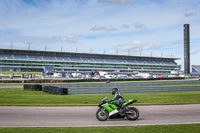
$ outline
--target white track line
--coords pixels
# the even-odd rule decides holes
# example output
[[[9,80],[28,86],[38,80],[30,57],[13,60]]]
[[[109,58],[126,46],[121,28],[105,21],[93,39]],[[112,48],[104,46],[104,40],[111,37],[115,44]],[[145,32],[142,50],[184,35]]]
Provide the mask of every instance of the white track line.
[[[20,127],[18,128],[23,127],[34,127],[32,128],[41,127],[108,127],[123,126],[143,126],[158,125],[173,125],[188,124],[200,124],[200,122],[184,122],[182,123],[164,123],[150,124],[129,124],[115,125],[86,125],[72,126],[65,126],[67,125],[63,126],[0,126],[0,128],[7,127]]]

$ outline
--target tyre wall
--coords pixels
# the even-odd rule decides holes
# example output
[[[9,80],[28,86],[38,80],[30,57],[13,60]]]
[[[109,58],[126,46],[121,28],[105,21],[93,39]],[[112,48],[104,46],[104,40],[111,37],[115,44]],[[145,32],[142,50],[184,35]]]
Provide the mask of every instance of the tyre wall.
[[[42,91],[49,94],[60,95],[68,95],[68,88],[62,88],[58,86],[54,86],[50,85],[46,86],[47,85],[43,86],[45,85],[35,84],[26,84],[28,85],[24,85],[23,88],[24,90],[33,91]]]
[[[43,92],[50,94],[59,95],[68,95],[68,88],[61,88],[57,86],[43,86]]]
[[[25,90],[34,91],[42,91],[42,85],[38,84],[25,84],[27,85],[23,85],[23,89]]]

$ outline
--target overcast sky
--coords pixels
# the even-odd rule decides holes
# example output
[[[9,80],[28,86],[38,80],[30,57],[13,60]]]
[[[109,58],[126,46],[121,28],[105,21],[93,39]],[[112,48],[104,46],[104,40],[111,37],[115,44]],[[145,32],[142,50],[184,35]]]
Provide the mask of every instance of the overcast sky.
[[[142,56],[165,57],[169,57],[182,58],[176,62],[183,67],[183,24],[190,24],[191,65],[200,65],[199,56],[200,58],[200,0],[0,0],[0,48],[11,48],[11,43],[13,49],[28,49],[28,45],[29,43],[32,50],[45,50],[45,46],[48,51],[61,51],[61,46],[63,51],[68,52],[76,52],[87,53],[100,53],[126,55],[140,56],[140,53]]]

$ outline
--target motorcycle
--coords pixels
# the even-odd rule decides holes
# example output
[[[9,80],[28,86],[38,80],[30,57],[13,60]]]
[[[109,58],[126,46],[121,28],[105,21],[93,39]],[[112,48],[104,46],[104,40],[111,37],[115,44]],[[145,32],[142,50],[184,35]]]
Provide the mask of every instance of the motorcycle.
[[[106,97],[102,100],[101,100],[98,106],[99,108],[96,112],[96,118],[100,121],[106,121],[109,117],[109,119],[118,118],[125,118],[125,117],[129,120],[137,120],[139,116],[139,111],[134,107],[129,107],[127,106],[133,103],[137,102],[137,100],[129,100],[129,101],[124,103],[123,105],[123,109],[119,107],[114,104],[115,102],[116,104],[117,100],[111,101],[105,101],[109,98]]]

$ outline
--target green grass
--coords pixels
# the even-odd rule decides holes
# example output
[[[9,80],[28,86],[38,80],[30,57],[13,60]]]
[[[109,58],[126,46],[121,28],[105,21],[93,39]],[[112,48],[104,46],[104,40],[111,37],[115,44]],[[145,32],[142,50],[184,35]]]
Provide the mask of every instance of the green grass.
[[[41,72],[13,72],[7,71],[3,71],[2,74],[32,74],[41,75]]]
[[[184,124],[182,125],[160,125],[142,126],[137,126],[119,127],[59,127],[53,128],[49,127],[33,128],[0,128],[0,132],[3,133],[14,133],[12,132],[19,133],[27,133],[25,132],[32,133],[52,133],[56,132],[63,133],[119,133],[117,132],[122,133],[199,133],[200,131],[200,124]]]
[[[98,105],[98,104],[103,98],[107,96],[109,100],[110,99],[114,96],[110,94],[102,95],[53,95],[45,93],[41,91],[25,91],[24,92],[22,88],[0,88],[0,106],[7,106],[5,105],[12,106],[83,106]],[[195,104],[200,103],[200,91],[195,91],[197,92],[182,92],[162,93],[154,93],[134,94],[123,94],[123,97],[127,100],[132,99],[136,99],[139,101],[134,105],[160,105],[165,104],[163,105],[170,104]]]

